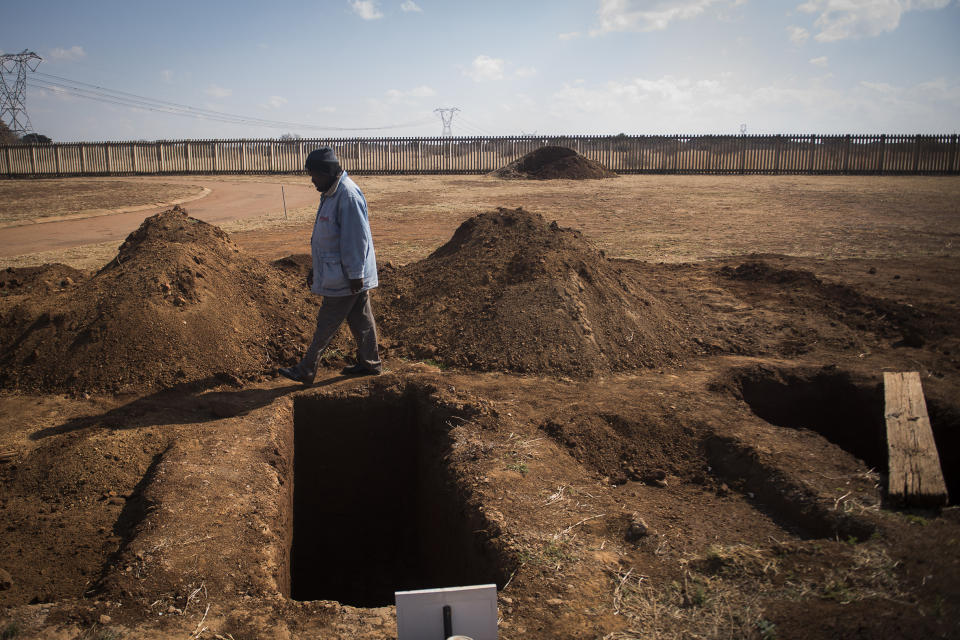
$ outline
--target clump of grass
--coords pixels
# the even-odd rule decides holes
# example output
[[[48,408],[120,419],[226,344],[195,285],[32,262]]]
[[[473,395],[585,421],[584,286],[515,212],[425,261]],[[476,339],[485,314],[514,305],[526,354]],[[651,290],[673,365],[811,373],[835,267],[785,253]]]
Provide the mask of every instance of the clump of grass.
[[[448,365],[434,358],[430,358],[422,361],[426,364],[432,367],[442,370],[446,370],[450,367]]]
[[[526,463],[520,462],[511,462],[506,465],[506,469],[509,470],[516,471],[524,475],[528,472],[528,468]]]

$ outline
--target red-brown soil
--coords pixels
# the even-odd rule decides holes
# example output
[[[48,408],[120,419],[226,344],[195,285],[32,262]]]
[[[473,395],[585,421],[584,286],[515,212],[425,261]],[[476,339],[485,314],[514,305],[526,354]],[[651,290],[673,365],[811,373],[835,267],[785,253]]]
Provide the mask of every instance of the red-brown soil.
[[[549,375],[582,375],[662,365],[677,361],[689,348],[684,328],[659,301],[579,233],[521,209],[502,209],[470,218],[459,227],[450,240],[424,260],[385,272],[378,296],[382,330],[406,356],[438,359],[446,364],[482,370],[508,370]]]
[[[255,379],[295,360],[295,352],[312,333],[316,302],[298,295],[303,278],[297,274],[245,257],[219,228],[189,217],[180,206],[145,219],[141,227],[129,235],[114,259],[89,277],[62,267],[30,268],[6,271],[3,281],[6,292],[30,291],[41,295],[25,296],[5,314],[0,340],[0,383],[7,388],[80,393],[100,391],[126,392],[210,379]]]
[[[549,206],[537,211],[489,208],[451,224],[445,241],[408,265],[381,265],[381,287],[374,294],[387,375],[349,380],[335,374],[352,342],[343,331],[325,373],[310,390],[273,376],[275,366],[295,360],[309,338],[315,308],[302,282],[309,263],[290,240],[254,256],[218,229],[175,210],[147,219],[101,270],[90,274],[59,265],[6,271],[0,279],[0,346],[5,388],[0,400],[0,631],[8,637],[391,638],[396,635],[393,589],[497,582],[501,638],[946,638],[960,635],[960,518],[956,509],[903,509],[886,501],[882,371],[919,370],[949,492],[960,496],[960,272],[950,243],[958,230],[947,220],[922,233],[924,249],[892,256],[834,259],[764,253],[673,264],[610,258],[583,233],[554,224]],[[903,223],[919,228],[945,213],[917,204]]]
[[[495,177],[506,179],[527,179],[538,180],[561,179],[572,179],[576,180],[610,178],[618,176],[615,172],[611,171],[599,163],[589,159],[566,147],[558,146],[544,146],[533,151],[491,173]]]

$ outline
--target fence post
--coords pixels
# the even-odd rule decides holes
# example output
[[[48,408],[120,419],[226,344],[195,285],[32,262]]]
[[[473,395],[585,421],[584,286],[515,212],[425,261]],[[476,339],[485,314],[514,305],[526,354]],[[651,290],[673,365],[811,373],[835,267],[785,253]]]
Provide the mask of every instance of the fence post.
[[[960,173],[960,168],[955,168],[957,156],[958,135],[954,133],[951,137],[948,168],[947,169],[948,173]]]
[[[106,173],[110,176],[112,169],[112,158],[111,149],[112,145],[109,143],[105,143],[106,167]]]
[[[774,174],[779,176],[780,172],[781,157],[782,141],[782,135],[778,134],[775,139],[775,143]]]
[[[741,175],[745,174],[745,134],[741,134],[739,142],[739,150],[740,168],[739,172]]]
[[[36,148],[32,143],[30,146],[31,170],[31,174],[37,174],[36,167]]]
[[[885,151],[886,135],[882,134],[880,137],[879,148],[879,152],[877,172],[878,174],[882,175],[884,171]]]
[[[244,172],[246,171],[246,141],[241,141],[241,171]]]
[[[5,145],[5,153],[7,168],[7,172],[8,176],[12,176],[13,172],[11,156],[10,147]]]
[[[60,145],[54,145],[55,167],[55,171],[58,176],[61,172],[61,166]]]
[[[914,174],[917,174],[919,171],[920,157],[920,150],[922,137],[919,133],[915,137],[915,147],[914,152],[913,165],[912,169]]]
[[[809,153],[808,170],[808,174],[812,175],[814,172],[815,160],[816,146],[815,148],[816,140],[816,136],[811,134],[810,139]]]
[[[851,135],[847,134],[845,137],[845,146],[844,153],[842,170],[844,174],[849,174],[849,165],[851,150]]]

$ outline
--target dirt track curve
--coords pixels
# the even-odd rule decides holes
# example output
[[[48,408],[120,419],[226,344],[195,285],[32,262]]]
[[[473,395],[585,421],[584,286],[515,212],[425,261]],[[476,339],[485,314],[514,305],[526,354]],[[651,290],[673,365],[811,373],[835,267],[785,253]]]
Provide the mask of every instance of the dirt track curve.
[[[129,211],[120,211],[114,214],[24,225],[6,228],[0,236],[0,256],[13,256],[55,249],[61,249],[116,240],[120,241],[139,226],[145,218],[170,207],[166,203],[154,207]],[[221,224],[227,221],[280,212],[284,207],[279,183],[229,181],[204,177],[164,177],[165,182],[184,182],[210,189],[210,194],[189,203],[190,215],[207,222]],[[320,197],[309,183],[302,185],[283,184],[287,210],[311,205]]]

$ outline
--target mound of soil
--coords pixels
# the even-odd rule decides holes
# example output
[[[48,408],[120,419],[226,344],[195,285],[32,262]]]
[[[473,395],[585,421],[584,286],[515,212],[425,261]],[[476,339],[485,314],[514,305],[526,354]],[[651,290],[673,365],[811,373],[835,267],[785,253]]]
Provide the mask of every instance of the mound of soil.
[[[143,389],[217,377],[228,380],[253,378],[279,365],[290,363],[312,334],[314,309],[303,290],[302,278],[243,255],[221,229],[188,216],[184,209],[177,207],[148,218],[125,240],[116,257],[92,277],[75,279],[57,293],[25,297],[2,318],[0,333],[0,386],[30,390],[111,391]]]
[[[686,337],[669,312],[621,269],[575,231],[546,222],[540,214],[502,208],[464,221],[450,240],[425,259],[396,270],[384,269],[377,313],[382,332],[393,340],[392,348],[419,358],[436,358],[445,363],[482,370],[506,370],[553,375],[590,375],[606,371],[658,366],[672,362],[688,350]]]
[[[616,173],[568,148],[560,146],[546,146],[535,150],[515,161],[495,171],[491,175],[506,179],[595,179],[617,177]]]

